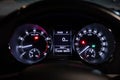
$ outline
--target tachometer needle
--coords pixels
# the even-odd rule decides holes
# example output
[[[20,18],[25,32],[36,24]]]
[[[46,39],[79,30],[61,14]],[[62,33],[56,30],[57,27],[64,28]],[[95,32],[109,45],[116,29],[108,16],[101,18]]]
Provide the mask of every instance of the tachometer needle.
[[[27,52],[23,52],[20,56],[21,59],[25,54]]]
[[[20,48],[27,48],[32,47],[32,44],[28,45],[22,46],[17,46]]]
[[[79,52],[79,55],[88,49],[90,46],[86,46],[83,50]]]

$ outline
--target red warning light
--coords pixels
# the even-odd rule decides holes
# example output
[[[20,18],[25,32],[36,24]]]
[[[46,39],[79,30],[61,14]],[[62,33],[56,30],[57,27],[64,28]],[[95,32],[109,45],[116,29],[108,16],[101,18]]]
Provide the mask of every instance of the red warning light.
[[[86,41],[85,40],[81,40],[80,42],[82,45],[86,45]]]
[[[34,40],[39,40],[39,36],[34,36]]]

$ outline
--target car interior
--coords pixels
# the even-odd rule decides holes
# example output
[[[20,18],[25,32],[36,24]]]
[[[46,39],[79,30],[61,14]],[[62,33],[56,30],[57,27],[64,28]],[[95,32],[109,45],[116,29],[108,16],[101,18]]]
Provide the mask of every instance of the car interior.
[[[57,80],[120,80],[120,22],[120,0],[0,0],[0,32],[1,36],[0,41],[0,80]]]

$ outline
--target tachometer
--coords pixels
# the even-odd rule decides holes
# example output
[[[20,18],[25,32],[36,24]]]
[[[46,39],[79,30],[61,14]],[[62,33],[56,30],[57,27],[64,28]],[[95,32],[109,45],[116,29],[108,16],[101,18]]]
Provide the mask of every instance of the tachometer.
[[[41,27],[37,25],[31,24],[26,24],[21,26],[15,31],[15,32],[11,39],[9,44],[10,46],[11,51],[14,57],[19,61],[23,63],[32,64],[37,62],[43,60],[46,56],[51,47],[51,39],[48,35],[46,31]]]
[[[73,41],[74,45],[74,50],[79,54],[80,58],[87,62],[92,64],[96,64],[101,63],[105,61],[110,57],[112,52],[113,52],[115,44],[115,42],[112,34],[110,30],[105,28],[106,27],[100,24],[95,24],[97,23],[89,25],[88,25],[79,31],[77,35],[75,36]]]

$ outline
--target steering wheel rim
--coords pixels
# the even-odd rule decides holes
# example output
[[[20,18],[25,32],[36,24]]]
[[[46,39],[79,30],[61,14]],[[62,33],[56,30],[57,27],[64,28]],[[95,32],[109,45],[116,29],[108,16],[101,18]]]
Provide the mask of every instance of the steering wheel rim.
[[[41,80],[39,79],[46,80],[106,80],[110,79],[106,76],[102,74],[98,71],[89,67],[85,66],[72,63],[62,64],[64,63],[47,63],[49,64],[45,63],[47,64],[32,65],[34,66],[29,67],[22,71],[20,75],[20,79],[24,79],[35,80]]]

